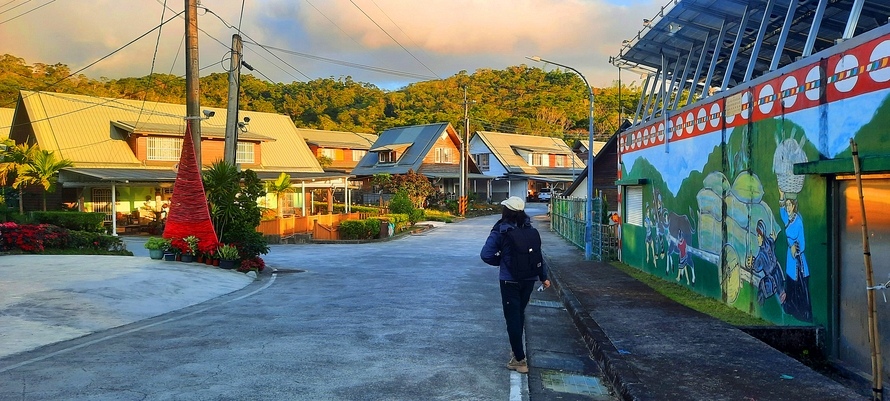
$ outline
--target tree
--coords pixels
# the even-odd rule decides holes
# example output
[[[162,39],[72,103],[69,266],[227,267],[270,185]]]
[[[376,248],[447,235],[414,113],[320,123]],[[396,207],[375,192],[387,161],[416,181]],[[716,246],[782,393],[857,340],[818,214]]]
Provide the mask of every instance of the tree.
[[[277,212],[278,217],[282,215],[281,196],[286,193],[290,193],[294,192],[289,174],[287,174],[282,172],[276,180],[267,182],[266,185],[266,191],[275,195],[276,198]]]
[[[0,183],[7,185],[11,177],[16,177],[11,186],[19,191],[19,213],[23,213],[23,188],[27,181],[20,181],[19,178],[22,174],[22,170],[34,157],[39,148],[36,145],[32,147],[25,143],[20,145],[11,146],[12,142],[8,140],[6,143],[7,147],[0,162]]]
[[[32,184],[39,185],[43,188],[42,201],[43,211],[47,211],[46,202],[46,193],[55,191],[57,181],[60,170],[74,165],[72,161],[65,159],[57,159],[52,151],[36,149],[30,161],[22,166],[14,184],[18,183],[19,186]]]
[[[416,208],[422,208],[427,198],[437,191],[429,181],[427,177],[422,174],[416,173],[410,168],[406,174],[401,174],[393,175],[385,188],[392,193],[396,193],[403,191],[410,197]]]

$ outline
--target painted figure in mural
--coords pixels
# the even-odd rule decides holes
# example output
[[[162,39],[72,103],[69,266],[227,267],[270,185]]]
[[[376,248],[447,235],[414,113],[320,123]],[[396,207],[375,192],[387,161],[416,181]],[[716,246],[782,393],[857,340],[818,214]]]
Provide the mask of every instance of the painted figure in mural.
[[[652,210],[647,203],[645,217],[643,222],[646,235],[645,237],[646,259],[646,263],[648,263],[650,259],[650,250],[651,252],[653,265],[656,259],[655,245],[654,237],[658,234],[655,231],[654,223],[652,217]]]
[[[673,263],[672,256],[676,254],[680,259],[684,258],[678,245],[682,238],[684,242],[684,249],[686,245],[686,239],[691,237],[695,232],[687,215],[680,215],[664,210],[663,226],[664,238],[667,256],[666,265],[666,273],[670,274]],[[678,266],[678,270],[687,267],[691,270],[695,269],[690,258],[685,266]],[[695,280],[694,270],[692,272],[691,276],[693,285]],[[677,238],[672,238],[671,233],[677,233]],[[678,271],[678,276],[683,272]]]
[[[692,277],[691,281],[694,285],[695,279],[695,275],[694,266],[691,258],[687,251],[687,243],[682,230],[677,230],[678,239],[677,248],[679,253],[678,272],[676,280],[678,283],[685,274],[686,277],[687,285],[690,285],[690,272]]]
[[[776,256],[774,248],[775,244],[775,237],[773,233],[767,234],[763,220],[759,220],[757,224],[756,229],[758,244],[758,251],[756,255],[749,255],[747,261],[747,265],[759,279],[757,297],[758,303],[762,306],[765,300],[779,293],[779,300],[784,299],[785,295],[785,290],[784,275]]]
[[[786,226],[785,231],[789,248],[786,259],[785,272],[785,296],[783,300],[783,308],[786,313],[790,314],[800,321],[812,322],[812,309],[808,286],[808,279],[810,274],[805,254],[806,245],[804,235],[803,221],[798,212],[798,204],[795,193],[780,193],[781,201],[783,206],[780,210],[781,217]]]
[[[664,258],[666,250],[665,249],[666,244],[665,240],[668,233],[665,229],[667,227],[666,222],[667,212],[664,208],[659,190],[654,190],[653,214],[654,218],[653,224],[655,229],[654,246],[654,250],[657,250],[659,258]]]

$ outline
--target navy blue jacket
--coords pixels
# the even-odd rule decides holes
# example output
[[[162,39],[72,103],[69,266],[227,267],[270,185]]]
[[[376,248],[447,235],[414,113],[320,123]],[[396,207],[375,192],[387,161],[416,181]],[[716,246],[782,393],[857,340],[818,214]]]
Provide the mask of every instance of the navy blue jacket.
[[[506,281],[515,281],[510,273],[508,266],[510,261],[510,250],[505,248],[510,247],[505,238],[505,233],[509,230],[518,228],[514,223],[500,220],[494,224],[494,225],[481,251],[480,256],[483,261],[488,264],[494,266],[499,266],[499,279]],[[543,273],[537,278],[542,282],[547,280],[548,265],[544,260]],[[522,226],[531,227],[530,219],[526,219]]]

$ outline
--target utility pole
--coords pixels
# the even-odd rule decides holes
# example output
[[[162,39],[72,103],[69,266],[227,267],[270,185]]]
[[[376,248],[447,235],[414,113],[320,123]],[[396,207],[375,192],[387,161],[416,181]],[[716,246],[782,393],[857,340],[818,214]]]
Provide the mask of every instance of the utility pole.
[[[185,18],[186,48],[186,98],[187,114],[186,119],[190,129],[197,163],[199,167],[202,165],[201,152],[200,108],[199,95],[199,75],[198,40],[197,11],[197,0],[185,0],[185,4],[186,14]]]
[[[225,138],[224,161],[236,166],[237,146],[239,126],[238,125],[239,96],[240,88],[240,74],[242,43],[240,35],[234,34],[232,37],[232,44],[229,77],[227,112]]]
[[[460,152],[460,184],[459,213],[462,217],[466,215],[468,198],[467,194],[468,178],[468,166],[469,164],[467,159],[468,155],[469,125],[468,110],[467,89],[465,85],[464,90],[464,133],[462,136],[460,143],[461,147]]]

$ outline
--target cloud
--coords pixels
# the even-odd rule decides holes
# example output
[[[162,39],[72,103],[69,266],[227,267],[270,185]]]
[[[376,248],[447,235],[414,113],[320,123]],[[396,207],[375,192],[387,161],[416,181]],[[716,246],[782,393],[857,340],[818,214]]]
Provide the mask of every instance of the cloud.
[[[537,55],[580,69],[593,85],[604,86],[617,79],[617,70],[606,62],[609,56],[617,54],[622,39],[634,36],[641,27],[641,16],[653,16],[660,5],[656,1],[578,0],[427,0],[422,2],[403,0],[272,0],[246,3],[242,21],[241,3],[228,0],[202,0],[202,5],[214,13],[199,11],[199,27],[207,32],[200,35],[200,66],[210,66],[201,73],[223,72],[227,66],[226,51],[236,30],[224,24],[241,25],[245,40],[322,57],[411,73],[446,77],[463,70],[472,72],[480,68],[500,69],[519,64],[534,64],[523,57]],[[76,70],[99,59],[160,23],[163,2],[98,0],[86,7],[78,2],[57,2],[0,25],[0,43],[4,44],[2,51],[24,58],[28,63],[63,63]],[[280,82],[326,77],[351,75],[355,80],[386,86],[417,81],[282,53],[272,54],[256,45],[245,44],[244,58],[259,71],[253,74]],[[157,31],[83,72],[88,76],[116,78],[149,74]],[[164,26],[154,72],[184,74],[183,20],[179,18]],[[34,6],[27,4],[7,13],[0,6],[0,20],[8,19]],[[182,11],[182,2],[167,2],[177,12]],[[165,19],[175,14],[167,10]]]

